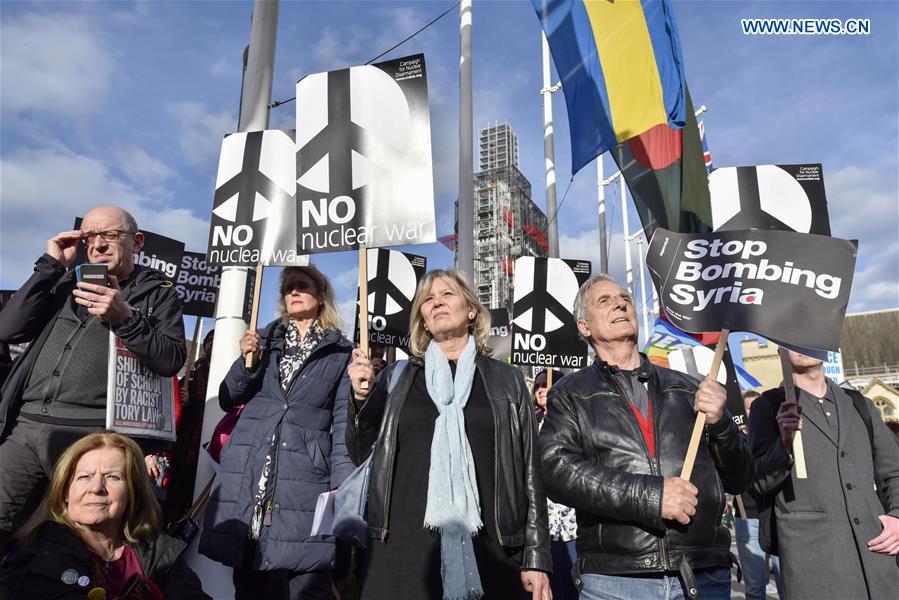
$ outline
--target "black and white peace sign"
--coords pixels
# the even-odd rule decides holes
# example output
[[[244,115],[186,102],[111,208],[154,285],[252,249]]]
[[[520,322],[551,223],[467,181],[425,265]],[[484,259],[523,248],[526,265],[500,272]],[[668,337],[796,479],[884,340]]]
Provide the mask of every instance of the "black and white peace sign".
[[[559,329],[572,321],[574,301],[579,287],[578,280],[571,268],[561,259],[522,257],[515,261],[513,307],[515,325],[533,333],[548,333]]]

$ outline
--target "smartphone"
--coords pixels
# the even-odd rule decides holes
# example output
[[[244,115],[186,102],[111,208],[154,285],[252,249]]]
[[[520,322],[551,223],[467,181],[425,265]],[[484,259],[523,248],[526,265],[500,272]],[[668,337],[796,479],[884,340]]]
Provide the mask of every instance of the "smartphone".
[[[107,272],[107,265],[102,263],[84,263],[75,267],[76,281],[83,282],[108,287]]]

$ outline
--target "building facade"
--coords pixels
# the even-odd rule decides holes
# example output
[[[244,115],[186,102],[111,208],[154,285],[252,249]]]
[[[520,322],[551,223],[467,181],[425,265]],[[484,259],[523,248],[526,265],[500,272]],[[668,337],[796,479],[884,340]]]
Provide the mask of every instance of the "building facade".
[[[531,198],[531,184],[518,168],[518,139],[514,131],[506,121],[481,128],[479,134],[480,171],[474,175],[474,284],[480,300],[488,308],[511,308],[513,265],[515,259],[521,256],[545,257],[547,252],[547,217]]]

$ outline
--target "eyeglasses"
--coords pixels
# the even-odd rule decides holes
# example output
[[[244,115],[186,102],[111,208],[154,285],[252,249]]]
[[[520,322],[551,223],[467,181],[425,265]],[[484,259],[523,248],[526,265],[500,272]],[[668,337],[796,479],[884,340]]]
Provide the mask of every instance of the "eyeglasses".
[[[97,232],[91,231],[82,233],[81,238],[81,242],[86,246],[90,245],[95,242],[98,235],[105,243],[114,242],[127,235],[134,235],[136,232],[120,230],[108,230]]]

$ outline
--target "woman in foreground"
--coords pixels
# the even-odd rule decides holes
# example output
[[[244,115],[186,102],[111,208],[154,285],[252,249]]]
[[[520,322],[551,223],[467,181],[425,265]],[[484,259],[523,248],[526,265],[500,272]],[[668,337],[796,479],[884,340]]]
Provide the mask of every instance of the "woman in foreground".
[[[370,360],[357,348],[348,370],[354,392],[347,429],[347,448],[357,465],[368,456],[376,439],[366,516],[371,536],[361,570],[362,599],[432,598],[459,599],[532,597],[536,600],[551,599],[547,574],[551,569],[546,504],[537,471],[536,430],[529,394],[520,370],[486,356],[490,318],[463,276],[455,270],[435,270],[423,276],[413,301],[410,327],[412,356],[388,395],[387,386],[396,364],[385,370],[375,382]]]

